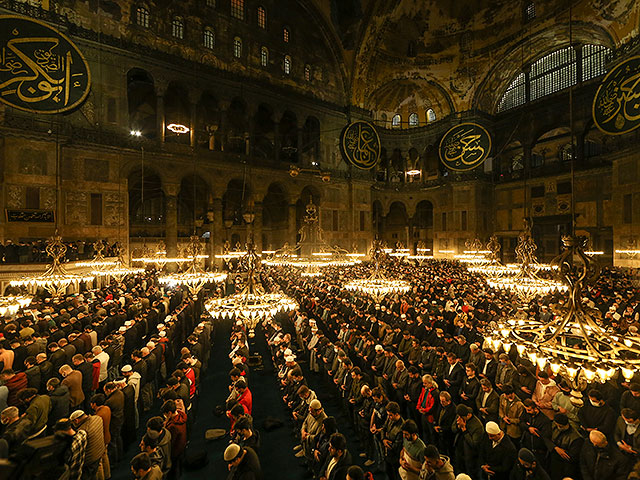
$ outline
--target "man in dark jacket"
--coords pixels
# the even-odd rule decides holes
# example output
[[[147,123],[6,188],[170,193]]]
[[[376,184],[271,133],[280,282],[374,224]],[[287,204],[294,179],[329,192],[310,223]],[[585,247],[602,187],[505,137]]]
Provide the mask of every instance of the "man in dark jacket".
[[[329,455],[320,471],[320,480],[341,480],[345,478],[348,469],[352,464],[351,456],[346,447],[346,440],[343,434],[335,433],[331,435],[329,442]]]
[[[47,393],[51,399],[51,410],[49,413],[48,426],[53,427],[58,420],[69,417],[70,411],[70,395],[68,387],[62,384],[58,378],[51,378],[46,385],[46,389]]]
[[[227,478],[230,480],[263,480],[262,472],[259,460],[257,454],[249,447],[241,447],[233,442],[226,449],[224,453],[224,460],[227,462],[230,473]]]
[[[583,444],[583,439],[578,433],[570,424],[567,415],[562,413],[557,413],[554,418],[552,428],[552,436],[548,443],[549,451],[549,470],[551,473],[552,480],[561,480],[565,478],[577,478],[579,475],[579,460],[580,454]]]
[[[550,480],[549,476],[539,463],[535,455],[529,450],[523,447],[518,453],[518,459],[509,477],[510,480]]]
[[[606,436],[601,432],[597,430],[592,430],[589,435],[589,439],[584,442],[580,457],[580,468],[583,480],[618,480],[626,478],[624,466],[624,460],[618,450],[608,442]]]
[[[602,393],[599,389],[594,388],[588,391],[589,401],[584,403],[578,412],[578,416],[581,426],[588,432],[596,429],[606,435],[607,437],[612,438],[617,419],[617,415],[611,407],[605,403]]]
[[[474,472],[478,471],[478,460],[479,448],[483,438],[484,430],[482,424],[478,418],[474,416],[471,409],[465,405],[461,404],[456,407],[456,412],[457,416],[451,430],[455,436],[454,444],[455,452],[455,463],[462,471],[469,472]]]
[[[540,410],[532,399],[528,398],[524,400],[525,411],[520,418],[520,427],[522,432],[521,442],[521,446],[530,450],[535,454],[537,458],[545,458],[547,451],[547,443],[551,438],[551,420],[544,414]]]
[[[113,382],[108,382],[104,387],[104,392],[107,397],[105,403],[111,410],[111,420],[109,425],[111,440],[108,446],[109,457],[112,462],[117,463],[122,455],[123,449],[121,433],[124,420],[124,416],[125,398],[122,390],[116,386]]]
[[[497,423],[491,421],[486,424],[485,428],[487,435],[483,439],[480,448],[480,460],[481,468],[485,475],[492,480],[508,480],[511,471],[517,456],[516,449],[511,440],[499,427]]]

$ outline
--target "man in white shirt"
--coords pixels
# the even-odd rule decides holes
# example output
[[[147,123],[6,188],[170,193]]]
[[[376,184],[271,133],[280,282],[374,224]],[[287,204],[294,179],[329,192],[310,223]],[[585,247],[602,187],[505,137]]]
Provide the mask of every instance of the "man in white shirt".
[[[97,345],[92,348],[92,352],[95,358],[100,361],[100,365],[99,382],[101,383],[107,380],[108,372],[108,365],[110,357],[102,348],[101,346]]]

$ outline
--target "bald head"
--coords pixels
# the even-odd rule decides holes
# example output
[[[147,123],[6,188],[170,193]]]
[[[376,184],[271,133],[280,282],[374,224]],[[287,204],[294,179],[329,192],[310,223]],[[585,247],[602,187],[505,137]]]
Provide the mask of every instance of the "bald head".
[[[606,436],[601,432],[597,430],[592,430],[589,435],[589,439],[594,446],[602,448],[606,447],[608,443],[607,440]]]

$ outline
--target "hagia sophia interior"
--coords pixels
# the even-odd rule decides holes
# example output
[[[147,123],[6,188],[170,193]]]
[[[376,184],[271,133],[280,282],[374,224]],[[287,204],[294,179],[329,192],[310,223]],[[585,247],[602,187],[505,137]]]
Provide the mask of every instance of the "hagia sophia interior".
[[[53,258],[53,274],[86,272],[72,262],[117,258],[125,267],[155,254],[157,269],[181,275],[172,258],[192,255],[194,275],[248,267],[250,290],[256,258],[276,258],[308,239],[304,226],[316,225],[315,241],[346,257],[373,261],[378,272],[377,254],[415,255],[447,265],[468,254],[491,254],[477,263],[501,266],[521,262],[523,237],[533,245],[535,262],[547,264],[561,257],[569,237],[581,237],[579,256],[633,279],[635,302],[622,305],[640,313],[640,14],[639,0],[0,0],[0,122],[0,285],[4,295],[16,295],[12,281],[24,275],[41,275]],[[52,300],[91,289],[67,284],[46,289]],[[214,348],[208,378],[226,387],[229,362],[213,367]],[[255,479],[231,468],[216,474],[212,459],[205,478]],[[282,273],[263,274],[256,297],[283,280]],[[278,360],[277,348],[252,345],[267,363]],[[130,455],[111,471],[113,479],[128,478]],[[241,457],[236,452],[217,448],[215,462]],[[191,291],[194,313],[204,310],[199,288]],[[37,297],[44,283],[34,281],[21,290]],[[199,473],[171,472],[163,478],[202,478]],[[279,478],[273,464],[264,468],[264,480]],[[609,353],[600,359],[614,369],[620,367]],[[570,282],[571,298],[581,298],[581,289]],[[101,463],[100,472],[82,478],[108,479]],[[92,286],[106,289],[117,274]],[[258,256],[232,263],[249,250]],[[378,304],[385,295],[365,290],[374,300]],[[484,479],[510,479],[484,472]],[[394,480],[388,470],[375,478]],[[207,286],[207,295],[224,295]],[[124,289],[123,272],[116,283]]]

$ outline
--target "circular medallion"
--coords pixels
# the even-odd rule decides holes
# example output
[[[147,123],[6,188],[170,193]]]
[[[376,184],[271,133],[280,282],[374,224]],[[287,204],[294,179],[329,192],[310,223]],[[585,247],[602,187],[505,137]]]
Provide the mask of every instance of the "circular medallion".
[[[346,162],[360,169],[368,170],[376,166],[381,156],[381,143],[377,132],[371,124],[363,121],[357,121],[350,124],[342,131],[340,144],[342,154]]]
[[[68,37],[43,22],[20,16],[0,16],[0,43],[2,47],[0,62],[0,101],[15,108],[35,113],[51,114],[69,111],[83,102],[89,93],[91,80],[89,67],[82,54]]]
[[[480,166],[490,154],[492,144],[491,137],[485,128],[475,123],[463,123],[452,128],[445,134],[440,143],[439,150],[440,159],[449,169],[457,171],[468,171]]]
[[[606,75],[598,89],[594,98],[592,110],[594,122],[601,131],[610,135],[621,135],[640,127],[640,56],[634,56],[617,65]]]

